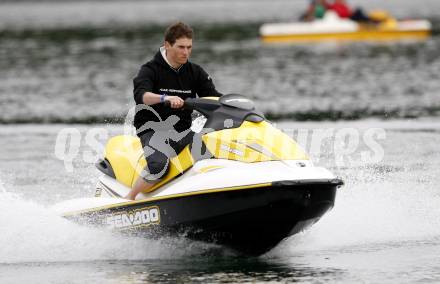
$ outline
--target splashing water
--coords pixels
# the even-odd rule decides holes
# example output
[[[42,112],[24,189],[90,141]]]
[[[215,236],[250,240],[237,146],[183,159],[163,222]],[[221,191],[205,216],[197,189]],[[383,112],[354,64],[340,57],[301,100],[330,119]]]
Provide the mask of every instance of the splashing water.
[[[7,192],[3,186],[0,189],[0,207],[3,211],[0,215],[0,227],[4,228],[0,236],[0,243],[7,244],[0,246],[0,263],[58,262],[104,260],[134,260],[157,259],[170,259],[179,258],[193,254],[201,253],[216,246],[194,242],[190,242],[184,239],[168,239],[152,240],[136,237],[131,237],[114,234],[108,231],[81,226],[56,215],[50,210],[34,202],[21,199],[18,195]]]
[[[308,231],[289,239],[268,255],[281,257],[325,251],[340,252],[344,250],[373,250],[430,243],[439,244],[440,240],[440,197],[433,188],[431,184],[417,180],[417,173],[411,174],[404,172],[397,174],[397,179],[404,178],[400,182],[392,181],[391,173],[382,173],[375,176],[368,167],[363,167],[361,171],[365,174],[360,175],[358,170],[356,175],[356,169],[352,169],[352,177],[338,193],[335,206],[332,211],[327,214],[314,226]],[[349,171],[345,174],[350,175]]]

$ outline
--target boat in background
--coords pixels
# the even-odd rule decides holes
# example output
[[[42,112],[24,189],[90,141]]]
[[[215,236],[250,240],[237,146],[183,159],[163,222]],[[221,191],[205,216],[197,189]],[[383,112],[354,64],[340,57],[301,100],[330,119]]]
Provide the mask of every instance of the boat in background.
[[[260,28],[260,35],[263,42],[270,43],[293,43],[316,42],[341,41],[387,41],[410,40],[425,40],[430,36],[432,27],[431,23],[426,20],[398,20],[392,17],[387,13],[383,11],[372,12],[369,16],[378,20],[375,22],[367,23],[363,23],[341,18],[334,11],[327,11],[324,18],[308,22],[276,23],[271,23],[263,24]]]

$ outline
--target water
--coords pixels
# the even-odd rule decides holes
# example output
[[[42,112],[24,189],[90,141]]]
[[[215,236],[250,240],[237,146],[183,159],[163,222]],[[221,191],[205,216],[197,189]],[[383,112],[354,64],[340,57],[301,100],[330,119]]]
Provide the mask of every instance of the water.
[[[426,17],[434,23],[434,37],[422,43],[281,46],[263,45],[258,39],[258,26],[267,21],[292,19],[299,13],[304,1],[191,1],[82,2],[25,2],[0,4],[0,206],[0,283],[74,283],[97,282],[123,283],[174,282],[417,282],[438,282],[440,278],[440,196],[438,192],[440,160],[439,79],[440,70],[439,1],[356,1],[367,8],[384,7],[400,17]],[[85,136],[92,131],[104,133],[98,140],[103,144],[107,137],[122,133],[121,123],[132,104],[131,81],[141,64],[156,51],[167,22],[181,18],[194,25],[196,36],[193,60],[201,64],[211,75],[220,91],[239,93],[252,97],[269,118],[277,120],[278,126],[300,141],[318,165],[326,166],[347,183],[338,193],[335,208],[308,231],[287,240],[269,253],[258,258],[245,258],[216,245],[194,242],[179,238],[156,240],[133,238],[70,223],[50,212],[51,205],[66,199],[92,196],[98,172],[92,163],[103,151],[89,147]],[[78,151],[69,167],[58,158],[55,149],[58,134],[65,128],[76,129],[79,140],[69,145]],[[365,159],[364,153],[374,154],[364,137],[371,128],[384,129],[385,138],[376,140],[384,155],[378,159]],[[331,131],[317,148],[313,143],[322,131]],[[338,140],[345,133],[352,135],[350,141]]]
[[[338,192],[335,208],[310,230],[287,240],[269,253],[258,258],[245,258],[215,245],[193,242],[180,238],[155,241],[121,236],[71,223],[55,215],[48,209],[50,205],[65,199],[93,195],[94,180],[98,174],[91,163],[86,163],[80,154],[89,149],[82,140],[78,157],[73,160],[74,172],[68,173],[61,162],[54,157],[54,145],[58,131],[67,125],[26,125],[4,126],[0,127],[1,157],[0,170],[3,183],[0,195],[0,226],[8,230],[2,230],[0,253],[0,278],[5,282],[63,283],[67,280],[71,283],[105,281],[122,283],[131,282],[248,282],[271,281],[275,282],[298,281],[308,282],[323,281],[366,282],[439,281],[438,267],[440,251],[440,196],[436,189],[440,181],[438,173],[440,133],[439,119],[423,121],[384,121],[329,122],[321,123],[279,122],[277,126],[288,132],[292,130],[340,129],[355,128],[362,134],[372,126],[385,129],[386,139],[378,141],[386,154],[379,163],[365,163],[359,156],[369,148],[362,140],[353,152],[345,155],[342,162],[333,155],[334,138],[325,139],[320,151],[312,151],[310,140],[303,145],[320,165],[327,166],[346,181],[344,188]],[[88,130],[98,127],[106,129],[110,135],[123,132],[122,125],[75,125],[84,137]]]
[[[95,2],[83,2],[3,4],[0,10],[0,87],[2,110],[0,114],[0,122],[7,123],[85,123],[121,121],[132,104],[132,80],[142,63],[150,59],[159,47],[166,24],[177,17],[169,11],[172,7],[195,27],[196,37],[192,59],[203,66],[209,72],[218,88],[222,93],[240,93],[256,99],[270,118],[288,118],[297,120],[356,119],[368,117],[391,118],[413,118],[439,115],[440,105],[438,97],[440,66],[439,8],[439,1],[426,1],[426,6],[412,1],[398,1],[388,8],[403,18],[414,16],[425,17],[433,20],[435,36],[423,43],[376,44],[279,46],[265,45],[258,40],[258,26],[267,21],[293,20],[301,10],[303,2],[285,1],[265,2],[233,1],[149,2],[136,2],[125,4],[116,1],[107,3]],[[365,7],[378,7],[378,3],[364,3]]]

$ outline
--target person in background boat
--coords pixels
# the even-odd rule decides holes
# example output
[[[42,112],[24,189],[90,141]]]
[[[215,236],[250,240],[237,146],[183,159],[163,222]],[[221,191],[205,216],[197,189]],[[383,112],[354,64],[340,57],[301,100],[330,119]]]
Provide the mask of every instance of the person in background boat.
[[[346,2],[345,0],[335,0],[328,6],[328,10],[334,11],[340,18],[348,18],[354,21],[361,22],[369,22],[371,21],[369,17],[365,14],[361,8],[357,8],[353,11]]]
[[[334,11],[340,18],[349,18],[352,16],[352,12],[345,0],[336,0],[328,6],[328,10]]]
[[[312,21],[316,19],[322,19],[324,16],[329,6],[328,2],[325,0],[312,0],[309,5],[306,11],[301,15],[300,20],[303,21]]]
[[[137,131],[137,135],[140,139],[147,161],[147,165],[140,175],[132,189],[125,198],[134,200],[140,192],[147,192],[167,174],[170,163],[170,158],[180,153],[192,140],[195,133],[190,130],[191,124],[191,111],[181,109],[184,104],[184,99],[189,97],[222,96],[215,87],[210,76],[198,65],[188,61],[192,51],[193,31],[188,25],[180,22],[170,25],[166,30],[164,38],[164,44],[155,55],[153,59],[142,66],[134,80],[134,97],[136,104],[136,112],[133,123]],[[170,106],[165,106],[163,102],[169,102]]]

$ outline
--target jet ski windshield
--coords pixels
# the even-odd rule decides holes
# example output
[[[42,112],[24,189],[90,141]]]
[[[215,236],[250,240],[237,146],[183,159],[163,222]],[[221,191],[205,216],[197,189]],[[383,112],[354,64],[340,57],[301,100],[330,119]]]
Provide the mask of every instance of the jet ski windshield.
[[[213,130],[219,130],[229,128],[235,128],[240,126],[245,121],[256,122],[260,122],[265,119],[263,113],[255,109],[254,103],[249,99],[244,96],[236,94],[223,95],[219,100],[215,100],[204,98],[196,98],[198,99],[189,98],[185,100],[185,108],[195,110],[199,112],[207,118],[205,128],[209,128]]]
[[[219,99],[220,103],[227,106],[234,107],[239,109],[246,110],[250,111],[255,109],[255,106],[253,102],[247,98],[241,95],[235,94],[231,94],[223,96]]]

